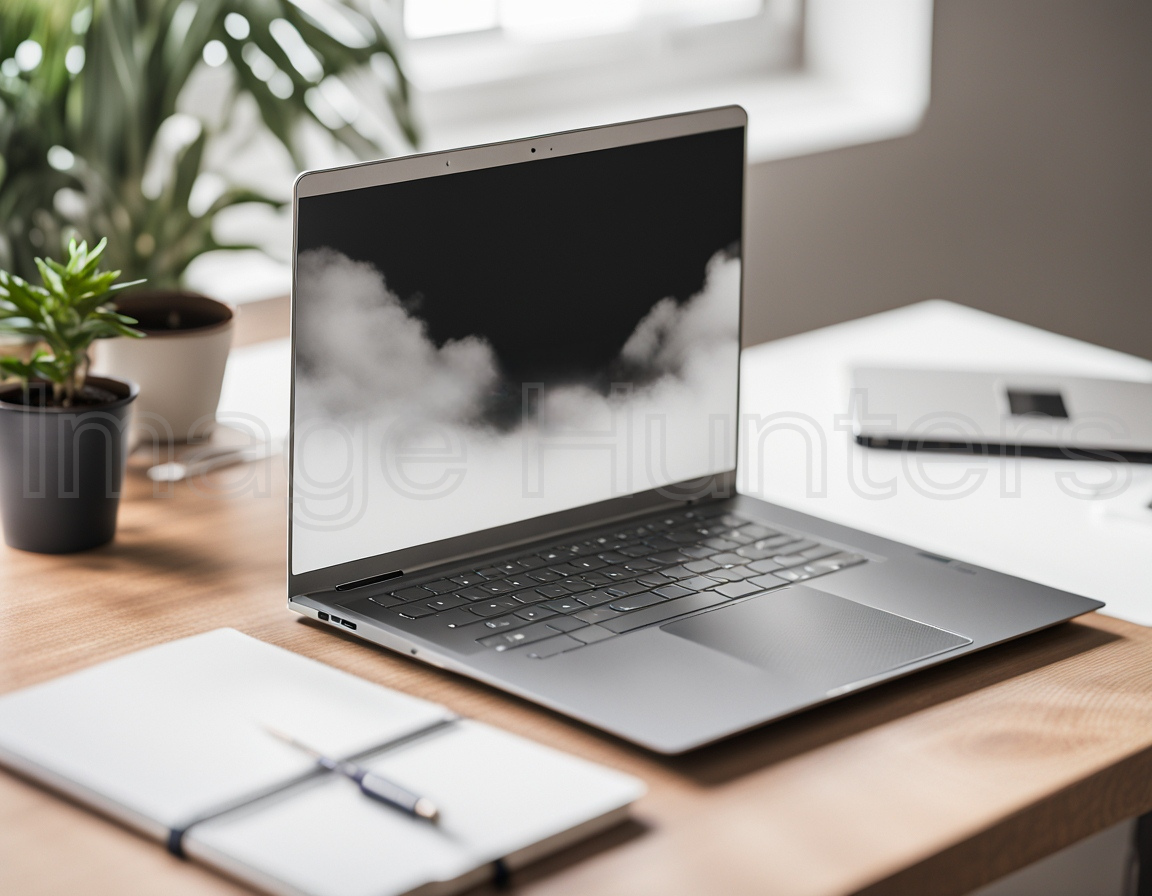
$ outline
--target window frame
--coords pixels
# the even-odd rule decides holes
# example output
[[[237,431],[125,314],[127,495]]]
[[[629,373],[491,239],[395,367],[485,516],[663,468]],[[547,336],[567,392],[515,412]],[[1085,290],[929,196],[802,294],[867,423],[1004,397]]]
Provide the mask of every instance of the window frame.
[[[901,136],[917,129],[930,96],[932,0],[804,0],[801,24],[774,44],[759,31],[755,36],[768,44],[759,58],[745,57],[710,68],[706,60],[690,56],[679,78],[663,78],[660,69],[634,48],[646,42],[670,41],[669,34],[608,35],[532,45],[481,78],[467,73],[498,52],[494,43],[473,42],[478,34],[424,38],[426,53],[412,42],[403,48],[405,63],[412,76],[414,108],[424,132],[420,150],[470,145],[734,103],[744,106],[750,115],[749,158],[753,162],[784,158]],[[709,56],[729,38],[728,53],[756,41],[739,41],[754,31],[748,19],[695,26]],[[608,61],[581,71],[564,65],[565,55],[596,46]],[[438,54],[450,59],[438,74],[428,74],[428,61]],[[771,0],[757,19],[781,13]]]

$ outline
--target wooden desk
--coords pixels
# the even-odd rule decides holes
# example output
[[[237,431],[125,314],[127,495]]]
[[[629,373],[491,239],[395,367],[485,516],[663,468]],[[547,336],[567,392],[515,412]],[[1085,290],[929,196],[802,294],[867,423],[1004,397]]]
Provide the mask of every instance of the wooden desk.
[[[659,758],[491,689],[321,629],[284,609],[284,472],[278,461],[217,475],[215,487],[181,485],[162,495],[137,471],[131,479],[115,544],[89,553],[60,558],[0,550],[0,691],[32,684],[147,645],[226,625],[392,687],[447,704],[451,709],[635,774],[650,787],[631,823],[521,875],[523,892],[544,894],[727,893],[820,894],[959,894],[1152,806],[1152,630],[1098,615],[903,680],[678,759]],[[9,775],[0,773],[0,893],[217,894],[239,889],[204,869],[170,858],[159,846]],[[250,477],[246,494],[229,497],[223,484]]]
[[[382,684],[446,704],[454,710],[637,775],[650,786],[630,823],[517,876],[517,890],[531,894],[916,894],[961,894],[1126,818],[1152,810],[1152,630],[1100,614],[928,671],[678,759],[659,758],[500,692],[322,629],[285,610],[285,492],[279,460],[214,474],[209,481],[157,489],[134,463],[115,544],[67,558],[0,550],[0,692],[28,685],[146,646],[227,625]],[[156,844],[0,771],[0,894],[223,894],[243,891],[212,872],[170,857]]]

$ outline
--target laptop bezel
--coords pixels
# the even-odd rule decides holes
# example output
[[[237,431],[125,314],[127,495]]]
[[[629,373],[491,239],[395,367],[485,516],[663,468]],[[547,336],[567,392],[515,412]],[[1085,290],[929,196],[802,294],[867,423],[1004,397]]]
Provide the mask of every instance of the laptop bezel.
[[[297,290],[296,269],[300,198],[516,164],[527,164],[544,159],[740,127],[745,131],[743,170],[747,170],[747,113],[737,105],[477,146],[418,154],[302,173],[294,182],[292,209],[291,353],[292,357],[290,423],[286,446],[288,487],[287,572],[289,597],[343,589],[374,581],[409,576],[418,571],[544,539],[603,523],[690,502],[735,496],[736,466],[705,478],[678,483],[499,526],[299,573],[292,572],[293,537]],[[731,435],[737,458],[739,452],[738,421],[733,419]],[[742,202],[741,219],[742,240],[746,230],[746,202]],[[744,271],[741,265],[740,305],[743,309]],[[738,321],[738,341],[742,336],[742,313]],[[737,369],[736,397],[739,408],[739,373]]]

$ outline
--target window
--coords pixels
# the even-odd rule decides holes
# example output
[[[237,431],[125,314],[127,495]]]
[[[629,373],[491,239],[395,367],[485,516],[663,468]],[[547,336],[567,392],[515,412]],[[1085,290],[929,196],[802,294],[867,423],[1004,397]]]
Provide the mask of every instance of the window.
[[[406,0],[403,9],[406,69],[414,85],[419,111],[432,147],[513,135],[515,127],[500,136],[489,126],[496,120],[537,124],[523,132],[550,130],[637,116],[625,111],[655,97],[673,98],[701,85],[782,73],[796,67],[800,56],[801,4],[793,0],[463,0]],[[478,131],[473,139],[460,140],[463,132]],[[621,113],[605,115],[606,107],[618,107]]]
[[[423,130],[422,150],[461,146],[732,103],[742,104],[750,115],[749,148],[751,162],[780,158],[897,136],[915,129],[926,107],[929,91],[932,0],[403,0],[404,65],[412,81],[415,108]]]

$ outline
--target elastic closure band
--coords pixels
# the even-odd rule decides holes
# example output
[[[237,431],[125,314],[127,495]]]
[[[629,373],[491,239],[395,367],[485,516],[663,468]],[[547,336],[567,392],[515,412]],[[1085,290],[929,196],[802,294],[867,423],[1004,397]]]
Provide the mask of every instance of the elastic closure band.
[[[166,848],[169,853],[181,859],[187,859],[182,844],[187,827],[183,827],[170,830],[166,842]]]

